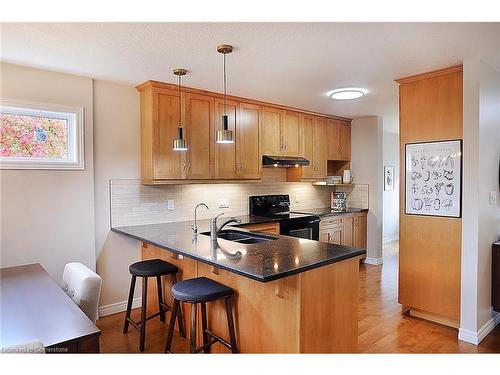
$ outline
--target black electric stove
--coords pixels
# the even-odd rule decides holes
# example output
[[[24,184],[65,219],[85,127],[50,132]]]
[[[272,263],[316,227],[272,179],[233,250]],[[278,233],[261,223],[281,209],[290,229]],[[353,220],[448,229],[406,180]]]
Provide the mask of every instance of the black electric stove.
[[[253,196],[249,197],[249,213],[253,216],[263,216],[276,218],[280,225],[280,234],[289,236],[309,239],[319,241],[319,224],[320,220],[319,216],[311,214],[290,211],[290,200],[289,195],[265,195],[263,196]]]

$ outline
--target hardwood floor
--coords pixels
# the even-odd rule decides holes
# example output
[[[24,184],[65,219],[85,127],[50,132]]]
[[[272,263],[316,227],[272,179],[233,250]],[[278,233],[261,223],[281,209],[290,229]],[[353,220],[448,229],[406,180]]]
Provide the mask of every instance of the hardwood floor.
[[[398,242],[388,244],[384,248],[384,264],[380,266],[373,266],[362,264],[360,268],[360,285],[359,328],[358,351],[362,353],[500,353],[500,324],[477,346],[457,340],[457,330],[421,319],[408,316],[397,302],[398,265]],[[139,352],[139,333],[131,327],[127,335],[122,334],[124,312],[100,318],[97,323],[102,332],[100,345],[102,353],[134,353]],[[156,318],[149,321],[147,327],[145,353],[162,353],[165,345],[167,327]],[[174,352],[188,352],[188,340],[175,337],[173,348]],[[139,319],[139,310],[135,309],[132,314],[134,319]]]

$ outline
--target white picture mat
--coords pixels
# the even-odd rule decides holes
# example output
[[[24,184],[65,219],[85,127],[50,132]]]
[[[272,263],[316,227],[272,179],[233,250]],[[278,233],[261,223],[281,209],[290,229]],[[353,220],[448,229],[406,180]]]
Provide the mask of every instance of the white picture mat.
[[[405,144],[405,161],[406,165],[405,182],[405,214],[434,216],[461,217],[461,140],[453,141],[445,141],[409,144]]]

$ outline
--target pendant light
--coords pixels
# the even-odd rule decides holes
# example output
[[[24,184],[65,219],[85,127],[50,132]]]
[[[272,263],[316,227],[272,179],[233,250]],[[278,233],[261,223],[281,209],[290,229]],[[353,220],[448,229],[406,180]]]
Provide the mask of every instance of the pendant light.
[[[229,45],[221,45],[217,47],[217,51],[223,55],[223,77],[224,99],[224,113],[222,117],[222,130],[218,130],[216,133],[216,143],[234,143],[234,136],[233,131],[228,129],[227,103],[227,92],[226,61],[226,55],[233,51],[233,47]]]
[[[187,74],[187,70],[183,69],[174,69],[173,72],[178,78],[179,105],[179,119],[178,134],[178,138],[173,140],[173,150],[178,151],[184,151],[188,150],[188,140],[183,138],[182,114],[181,116],[182,110],[181,112],[182,107],[181,98],[181,77]]]

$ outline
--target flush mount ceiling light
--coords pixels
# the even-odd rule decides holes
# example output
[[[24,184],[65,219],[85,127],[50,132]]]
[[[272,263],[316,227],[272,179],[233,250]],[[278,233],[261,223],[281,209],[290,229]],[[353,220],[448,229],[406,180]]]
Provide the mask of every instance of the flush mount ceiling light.
[[[333,99],[338,100],[347,100],[359,98],[363,96],[368,92],[366,89],[353,87],[350,87],[346,88],[342,88],[333,90],[329,92],[328,91],[328,96]]]
[[[229,45],[221,45],[217,47],[217,51],[223,55],[223,77],[224,99],[224,113],[222,117],[222,130],[217,130],[216,135],[216,143],[234,143],[234,136],[233,131],[228,129],[227,103],[227,88],[226,65],[226,55],[233,51],[233,47]]]
[[[182,125],[181,106],[181,77],[187,74],[187,70],[183,69],[174,69],[173,73],[178,77],[178,81],[179,103],[179,119],[178,134],[178,138],[173,140],[173,150],[178,151],[184,151],[188,150],[188,140],[183,138],[183,129]]]

